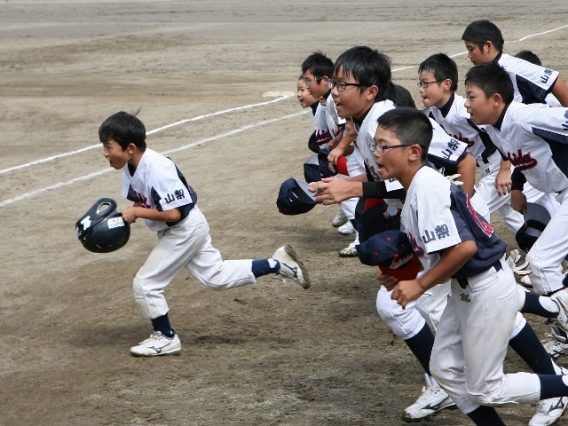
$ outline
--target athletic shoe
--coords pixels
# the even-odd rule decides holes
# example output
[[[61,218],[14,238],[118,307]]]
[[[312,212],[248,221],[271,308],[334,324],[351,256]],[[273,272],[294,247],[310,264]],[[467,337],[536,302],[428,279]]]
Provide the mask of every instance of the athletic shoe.
[[[539,401],[537,405],[537,411],[530,421],[528,426],[547,426],[555,424],[559,420],[567,406],[568,401],[568,397],[558,397]]]
[[[139,343],[138,345],[131,348],[130,353],[135,356],[144,356],[148,357],[152,356],[171,355],[179,355],[181,350],[181,343],[179,338],[176,333],[172,338],[168,338],[159,331],[155,331],[149,338]]]
[[[359,235],[360,234],[356,233],[356,239],[344,249],[340,250],[339,255],[341,257],[357,257],[357,253],[356,246],[359,245]]]
[[[558,326],[564,331],[568,332],[568,289],[563,289],[556,292],[549,297],[556,302],[559,308],[559,312],[558,316],[555,320]]]
[[[440,411],[447,408],[452,409],[457,408],[450,398],[431,377],[426,374],[426,385],[422,389],[422,393],[416,401],[415,403],[405,409],[402,416],[402,420],[406,422],[419,422],[431,417]]]
[[[346,235],[345,236],[354,234],[356,231],[351,223],[351,221],[346,221],[345,224],[344,224],[338,228],[338,232],[342,235]]]
[[[336,215],[332,221],[332,223],[331,223],[333,227],[339,227],[345,223],[348,219],[341,208],[340,207]]]
[[[291,278],[300,284],[304,289],[308,289],[310,286],[310,282],[308,274],[302,262],[298,259],[296,254],[292,247],[286,245],[277,249],[272,256],[273,259],[278,261],[280,265],[280,269],[274,278],[281,276]]]
[[[542,342],[545,349],[551,357],[555,360],[561,356],[568,353],[568,337],[566,333],[562,330],[554,323],[551,327],[551,332],[549,335],[547,332],[547,339]]]

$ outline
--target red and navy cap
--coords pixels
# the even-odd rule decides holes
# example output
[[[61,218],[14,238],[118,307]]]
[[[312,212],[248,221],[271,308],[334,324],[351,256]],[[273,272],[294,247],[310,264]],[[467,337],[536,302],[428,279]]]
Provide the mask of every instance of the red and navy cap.
[[[399,231],[390,230],[376,234],[361,244],[356,247],[360,261],[364,264],[374,266],[378,266],[383,274],[393,276],[401,280],[414,280],[421,269],[421,265],[418,258],[415,254],[406,233]]]
[[[316,204],[315,198],[308,188],[308,184],[303,181],[297,180],[293,178],[289,178],[281,184],[278,196],[276,203],[280,213],[287,215],[296,215],[305,213],[313,209]]]
[[[327,158],[330,152],[330,148],[322,148],[318,154],[314,154],[308,158],[308,159],[304,164],[304,176],[307,183],[321,181],[322,178],[334,176],[338,174],[349,176],[346,159],[344,156],[340,156],[337,161],[337,164],[334,164]]]

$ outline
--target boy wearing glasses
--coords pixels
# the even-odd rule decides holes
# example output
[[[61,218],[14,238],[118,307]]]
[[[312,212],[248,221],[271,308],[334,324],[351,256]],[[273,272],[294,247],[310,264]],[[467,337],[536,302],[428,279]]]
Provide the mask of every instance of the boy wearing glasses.
[[[382,219],[377,225],[380,229],[365,229],[367,222],[362,220],[359,230],[363,240],[384,229],[398,228],[398,218],[405,192],[396,180],[381,180],[374,160],[373,151],[377,148],[373,140],[377,125],[377,120],[386,112],[395,108],[395,104],[388,98],[393,89],[391,81],[390,61],[388,57],[369,47],[359,46],[345,51],[336,61],[332,80],[330,80],[331,94],[335,102],[339,116],[352,119],[358,134],[355,148],[362,152],[365,158],[366,173],[343,180],[337,179],[310,184],[317,195],[320,188],[335,183],[354,190],[353,194],[361,196],[362,185],[367,183],[380,186],[378,190],[366,195],[363,215],[373,214]],[[449,290],[449,285],[437,287],[427,292],[413,309],[404,310],[391,299],[386,289],[382,288],[378,292],[376,305],[380,316],[396,335],[402,338],[422,365],[426,373],[426,385],[416,403],[407,408],[402,416],[405,421],[417,421],[431,416],[441,410],[454,405],[447,395],[437,384],[429,373],[430,350],[434,340],[432,332],[436,327]],[[446,159],[455,161],[465,154],[466,144],[456,141],[445,154]],[[443,133],[444,139],[449,140],[447,134]]]
[[[351,146],[354,138],[345,129],[346,121],[338,116],[328,85],[330,77],[333,71],[333,62],[321,52],[315,52],[308,56],[301,65],[304,81],[311,95],[320,102],[314,115],[315,134],[318,145],[318,150],[325,147],[334,148],[341,140],[345,141],[344,145],[348,147],[343,154],[347,160],[347,165],[350,175],[356,175],[364,173],[362,158],[359,152],[355,152]],[[338,212],[332,222],[332,226],[337,227],[340,234],[345,235],[355,234],[355,240],[346,247],[339,251],[339,255],[343,257],[357,257],[356,247],[359,243],[359,236],[356,229],[355,220],[355,214],[358,198],[356,197],[342,201]]]
[[[382,117],[374,140],[384,148],[375,152],[379,174],[384,179],[397,179],[406,191],[407,195],[401,216],[401,224],[426,272],[413,280],[398,280],[394,277],[380,273],[377,277],[380,283],[391,291],[392,299],[407,309],[428,290],[437,287],[438,283],[452,278],[452,292],[439,323],[430,359],[430,370],[437,381],[456,404],[476,425],[492,426],[505,425],[493,406],[511,403],[529,403],[552,397],[568,396],[568,376],[556,375],[552,372],[537,375],[526,373],[504,374],[503,367],[510,335],[516,323],[518,299],[515,279],[511,270],[504,260],[505,243],[495,236],[493,228],[474,210],[466,194],[434,170],[424,166],[432,134],[431,121],[419,111],[408,108],[400,108],[386,112]],[[384,149],[395,145],[405,145],[398,149]]]
[[[429,57],[420,64],[418,69],[419,79],[417,84],[424,107],[423,113],[433,119],[455,138],[468,144],[468,152],[475,158],[480,179],[477,184],[475,189],[485,201],[490,213],[499,211],[510,232],[515,235],[524,223],[524,217],[510,206],[511,164],[509,160],[503,159],[486,131],[472,123],[464,106],[465,99],[455,93],[458,82],[458,71],[456,63],[445,54],[439,53]]]

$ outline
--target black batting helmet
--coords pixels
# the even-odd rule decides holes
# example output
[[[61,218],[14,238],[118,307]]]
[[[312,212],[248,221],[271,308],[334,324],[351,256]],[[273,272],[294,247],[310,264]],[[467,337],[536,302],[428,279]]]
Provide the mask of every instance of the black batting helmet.
[[[128,222],[124,221],[120,213],[116,211],[117,205],[115,200],[108,198],[100,198],[76,223],[76,230],[77,236],[85,248],[91,252],[102,253],[107,253],[117,250],[122,247],[128,242],[130,235],[130,226]]]

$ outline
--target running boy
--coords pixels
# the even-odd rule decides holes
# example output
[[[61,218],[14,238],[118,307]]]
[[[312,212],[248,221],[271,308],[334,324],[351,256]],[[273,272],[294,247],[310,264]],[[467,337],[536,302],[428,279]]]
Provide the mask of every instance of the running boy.
[[[560,205],[543,232],[527,254],[527,259],[533,272],[529,277],[536,293],[542,295],[551,295],[552,299],[558,303],[560,310],[557,320],[561,329],[568,330],[568,279],[563,276],[559,266],[568,253],[568,148],[568,109],[561,107],[552,108],[542,104],[526,105],[514,101],[514,89],[507,72],[496,63],[491,62],[476,66],[469,70],[465,79],[467,98],[465,105],[474,123],[491,125],[486,128],[495,135],[494,140],[503,154],[509,158],[515,167],[511,195],[512,205],[517,211],[524,212],[526,208],[526,198],[522,192],[525,181],[541,192],[555,194]]]
[[[430,368],[433,376],[456,404],[477,425],[504,425],[495,409],[489,406],[510,403],[528,403],[547,398],[568,395],[568,377],[549,374],[540,375],[526,373],[504,374],[503,367],[508,341],[515,322],[518,299],[514,275],[504,260],[505,244],[494,235],[493,229],[471,206],[467,194],[434,170],[424,166],[432,134],[431,121],[419,111],[409,108],[397,108],[383,114],[375,137],[376,145],[375,154],[380,176],[384,179],[397,178],[408,194],[401,215],[401,224],[421,261],[426,272],[415,280],[401,281],[386,275],[378,275],[379,282],[392,291],[392,296],[403,308],[439,283],[452,277],[452,293],[440,320],[431,355]]]
[[[503,67],[509,74],[514,87],[514,97],[515,101],[528,104],[533,103],[544,103],[548,94],[552,93],[564,107],[568,107],[568,89],[561,75],[556,71],[536,65],[521,59],[502,53],[504,42],[500,29],[493,23],[485,19],[475,21],[467,26],[462,36],[470,61],[475,65],[485,62],[494,61]]]
[[[133,280],[134,295],[144,317],[151,320],[154,331],[149,338],[130,349],[133,356],[154,356],[179,354],[181,350],[180,339],[170,324],[168,313],[169,309],[164,294],[164,289],[184,267],[205,286],[218,290],[222,290],[254,283],[257,277],[272,273],[293,279],[305,288],[309,288],[310,284],[308,274],[290,246],[283,246],[277,249],[271,258],[256,260],[223,260],[219,251],[212,246],[208,223],[197,206],[197,195],[172,160],[146,147],[146,132],[143,123],[136,117],[125,112],[119,112],[107,118],[99,127],[99,138],[103,145],[103,154],[113,168],[123,171],[122,195],[134,202],[133,206],[123,209],[122,214],[125,221],[132,223],[142,217],[150,229],[157,232],[158,242]]]

